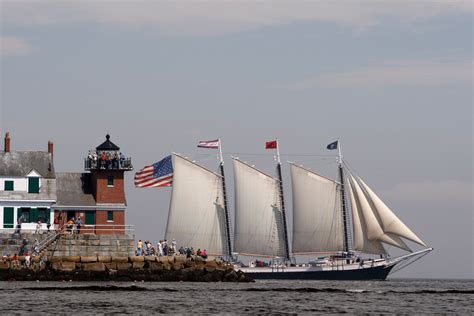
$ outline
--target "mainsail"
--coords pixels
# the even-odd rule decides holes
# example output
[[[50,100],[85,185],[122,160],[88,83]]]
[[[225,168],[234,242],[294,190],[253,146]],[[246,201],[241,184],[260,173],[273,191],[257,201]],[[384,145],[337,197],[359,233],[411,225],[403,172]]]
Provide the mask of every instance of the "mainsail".
[[[221,176],[177,154],[173,154],[173,166],[174,170],[173,179],[173,186],[170,205],[170,208],[165,238],[169,240],[175,238],[180,245],[203,249],[206,249],[209,254],[220,255],[227,254],[226,232],[225,221],[224,200],[222,188],[222,180]]]
[[[233,159],[234,170],[235,192],[235,237],[234,248],[236,252],[249,255],[274,256],[284,257],[285,253],[283,223],[283,218],[279,196],[278,180],[235,158]]]
[[[319,175],[300,166],[294,164],[290,164],[293,198],[293,245],[292,249],[293,253],[329,253],[343,251],[343,229],[340,185],[334,181]]]

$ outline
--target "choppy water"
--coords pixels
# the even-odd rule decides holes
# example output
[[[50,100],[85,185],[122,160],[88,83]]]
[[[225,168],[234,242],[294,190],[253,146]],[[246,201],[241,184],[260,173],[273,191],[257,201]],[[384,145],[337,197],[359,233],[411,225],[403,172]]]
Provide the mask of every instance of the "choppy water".
[[[365,281],[361,282],[347,281],[260,281],[248,284],[223,283],[143,283],[37,282],[0,282],[0,309],[2,314],[16,313],[41,314],[59,313],[88,314],[125,313],[143,314],[158,313],[187,314],[192,312],[202,314],[283,313],[313,314],[318,313],[417,313],[443,313],[474,314],[474,280],[406,280],[397,279],[386,281]]]

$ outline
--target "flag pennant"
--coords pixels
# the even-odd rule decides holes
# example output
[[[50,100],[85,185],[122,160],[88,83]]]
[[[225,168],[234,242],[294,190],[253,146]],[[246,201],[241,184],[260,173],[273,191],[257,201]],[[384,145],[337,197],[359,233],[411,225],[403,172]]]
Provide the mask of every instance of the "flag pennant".
[[[140,170],[135,174],[134,181],[135,186],[139,188],[152,187],[168,187],[172,185],[173,179],[173,175],[172,156],[170,155],[160,161],[155,163]]]
[[[218,140],[204,141],[199,141],[197,147],[202,148],[218,149],[219,147],[219,140],[217,139]]]
[[[338,148],[338,141],[335,141],[327,145],[327,149],[330,150],[334,150]]]
[[[277,149],[277,141],[275,140],[273,141],[267,141],[265,144],[265,149]]]

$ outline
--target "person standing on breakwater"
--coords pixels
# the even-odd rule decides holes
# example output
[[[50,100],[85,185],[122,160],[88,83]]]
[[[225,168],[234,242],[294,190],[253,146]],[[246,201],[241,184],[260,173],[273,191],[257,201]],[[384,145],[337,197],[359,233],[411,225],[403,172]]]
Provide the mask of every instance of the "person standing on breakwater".
[[[143,242],[140,240],[142,239],[140,239],[137,244],[137,252],[136,250],[137,256],[142,256],[143,248]]]
[[[157,244],[158,257],[159,256],[163,256],[163,249],[162,240],[158,240],[160,241]]]
[[[77,234],[81,234],[80,233],[82,222],[81,217],[78,217],[78,220],[76,221],[77,229]]]

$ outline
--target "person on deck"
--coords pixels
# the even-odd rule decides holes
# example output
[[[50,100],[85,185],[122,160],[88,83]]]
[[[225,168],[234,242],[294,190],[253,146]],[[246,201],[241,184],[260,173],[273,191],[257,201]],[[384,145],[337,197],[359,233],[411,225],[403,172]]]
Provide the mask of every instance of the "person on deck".
[[[207,253],[206,249],[204,249],[201,254],[202,258],[207,259],[208,256]]]
[[[35,234],[40,234],[41,230],[41,225],[42,227],[41,223],[42,225],[41,221],[38,221],[36,225]]]
[[[140,239],[137,244],[137,256],[142,256],[143,252],[143,242],[140,240],[142,239]]]
[[[77,229],[77,234],[80,234],[81,226],[82,226],[82,222],[81,217],[78,217],[78,220],[76,221]]]

